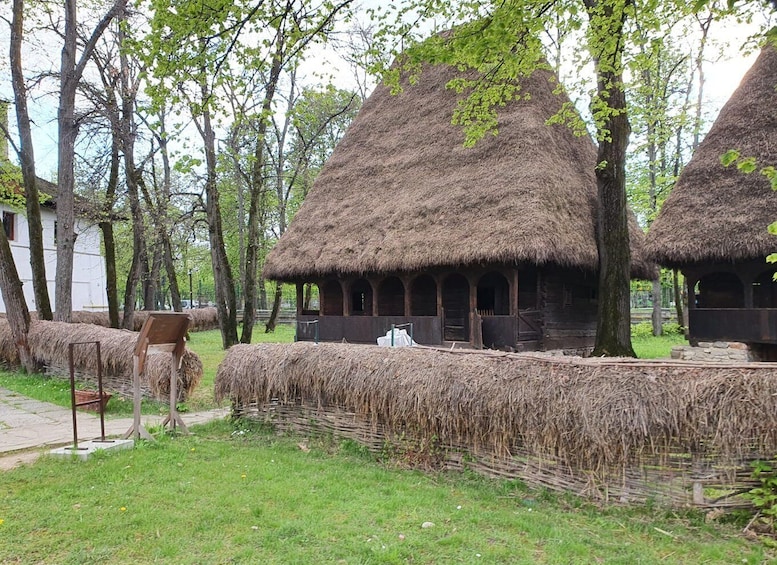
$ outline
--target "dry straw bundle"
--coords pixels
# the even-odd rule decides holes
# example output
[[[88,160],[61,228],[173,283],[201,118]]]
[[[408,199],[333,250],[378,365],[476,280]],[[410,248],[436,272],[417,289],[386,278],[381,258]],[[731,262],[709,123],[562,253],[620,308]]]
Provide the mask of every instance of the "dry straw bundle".
[[[118,392],[131,392],[133,369],[133,352],[138,336],[136,332],[106,328],[94,324],[42,321],[34,320],[31,324],[28,340],[31,353],[37,363],[56,374],[69,375],[69,343],[100,341],[104,379],[108,387]],[[164,400],[168,399],[171,368],[170,354],[148,356],[146,363],[143,386],[155,397]],[[198,356],[187,349],[184,354],[181,369],[178,373],[179,400],[185,400],[197,386],[202,378],[203,368]],[[97,361],[94,346],[83,345],[74,347],[74,363],[80,379],[96,383]],[[3,361],[12,365],[18,364],[18,356],[8,323],[3,319],[0,323],[0,355]]]
[[[437,444],[495,458],[550,463],[545,466],[596,478],[632,475],[631,470],[650,466],[678,465],[696,473],[699,464],[734,469],[756,456],[772,456],[777,450],[777,369],[766,366],[697,366],[682,364],[540,358],[503,354],[457,354],[423,348],[390,349],[367,346],[298,343],[293,345],[242,345],[231,348],[218,370],[215,386],[216,399],[229,398],[238,409],[252,405],[303,405],[322,412],[334,407],[393,436],[410,433],[423,445]]]
[[[208,308],[189,309],[182,311],[190,317],[189,331],[203,331],[213,329],[219,327],[218,318],[218,310],[214,307],[206,307]],[[79,323],[92,324],[110,328],[110,322],[107,312],[76,311],[72,313],[72,322]],[[139,331],[150,313],[146,311],[135,311],[133,319],[133,323],[134,331]]]

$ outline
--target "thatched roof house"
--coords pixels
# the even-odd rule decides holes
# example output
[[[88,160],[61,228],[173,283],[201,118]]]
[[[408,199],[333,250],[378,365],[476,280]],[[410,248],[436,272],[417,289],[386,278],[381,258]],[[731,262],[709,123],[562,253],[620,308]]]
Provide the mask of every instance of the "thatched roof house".
[[[352,332],[326,330],[327,317],[384,316],[415,322],[419,342],[459,341],[479,343],[479,324],[473,317],[479,312],[492,320],[483,322],[483,330],[499,316],[505,317],[499,338],[482,336],[486,344],[525,348],[590,345],[593,329],[597,264],[595,148],[589,137],[575,137],[568,127],[545,125],[568,98],[553,92],[558,83],[551,72],[539,70],[520,82],[527,99],[513,101],[499,110],[498,136],[487,136],[471,148],[464,147],[462,129],[450,123],[459,95],[444,86],[457,72],[443,65],[424,67],[418,83],[393,96],[386,86],[379,86],[366,102],[323,169],[291,225],[267,259],[263,274],[268,278],[299,283],[317,282],[321,304],[315,315],[326,338],[373,342],[394,321],[380,320]],[[636,272],[648,274],[651,268],[638,260]],[[574,319],[573,327],[558,326],[564,318]],[[299,315],[305,321],[300,290]],[[556,339],[575,329],[569,339]]]
[[[777,250],[777,238],[767,233],[767,226],[777,219],[777,193],[771,190],[769,179],[757,172],[745,175],[734,166],[724,167],[720,157],[729,150],[738,150],[743,157],[754,157],[760,167],[777,164],[777,51],[774,46],[766,46],[722,111],[682,174],[650,230],[646,249],[652,258],[663,265],[680,268],[687,277],[690,300],[690,331],[692,339],[724,339],[758,343],[777,343],[777,325],[764,326],[764,309],[777,307],[777,290],[771,279],[774,269],[765,262],[765,256]]]

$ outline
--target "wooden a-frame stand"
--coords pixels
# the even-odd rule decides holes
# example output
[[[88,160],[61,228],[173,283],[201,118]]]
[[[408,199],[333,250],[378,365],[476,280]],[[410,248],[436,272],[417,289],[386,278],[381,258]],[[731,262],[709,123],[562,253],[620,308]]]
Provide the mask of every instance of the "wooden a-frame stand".
[[[133,424],[124,435],[124,439],[132,436],[149,440],[154,439],[141,423],[141,397],[140,378],[145,368],[145,363],[147,355],[158,353],[171,353],[170,396],[169,412],[162,424],[163,429],[169,424],[173,430],[178,425],[184,433],[189,433],[187,428],[177,411],[177,390],[178,372],[181,366],[185,345],[185,337],[189,322],[189,318],[187,314],[176,312],[152,312],[143,325],[137,340],[133,355],[133,378],[134,412]]]

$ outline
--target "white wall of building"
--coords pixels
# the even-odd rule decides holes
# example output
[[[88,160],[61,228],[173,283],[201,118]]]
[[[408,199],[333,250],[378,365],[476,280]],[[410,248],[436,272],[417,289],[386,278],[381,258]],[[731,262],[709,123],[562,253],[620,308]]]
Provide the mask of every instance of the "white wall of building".
[[[98,228],[77,220],[75,230],[77,234],[74,256],[72,302],[72,310],[102,311],[107,309],[105,261],[101,251],[101,236]],[[22,211],[5,206],[0,204],[0,211],[15,213],[14,239],[10,243],[16,266],[30,311],[37,311],[32,282],[32,273],[30,263],[28,222]],[[56,267],[55,214],[50,208],[41,207],[43,232],[45,265],[49,294],[53,309],[56,309],[55,284]],[[0,296],[0,312],[6,312],[5,305]]]

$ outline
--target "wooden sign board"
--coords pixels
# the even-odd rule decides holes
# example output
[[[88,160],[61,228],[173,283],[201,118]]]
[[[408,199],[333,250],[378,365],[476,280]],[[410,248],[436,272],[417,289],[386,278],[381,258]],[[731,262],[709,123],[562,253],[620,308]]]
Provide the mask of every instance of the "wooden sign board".
[[[190,320],[188,314],[177,312],[151,312],[142,327],[135,346],[134,355],[139,358],[139,374],[144,371],[145,358],[150,347],[155,351],[170,351],[178,358],[182,357],[185,346],[185,338]]]
[[[140,405],[141,401],[140,376],[144,371],[147,354],[167,352],[171,354],[170,397],[170,403],[169,414],[163,423],[163,427],[170,423],[174,429],[177,424],[187,434],[188,430],[177,412],[177,386],[178,372],[180,368],[185,347],[185,337],[190,321],[188,314],[177,312],[151,312],[142,327],[137,340],[133,354],[134,419],[133,424],[124,437],[129,437],[133,435],[147,439],[153,439],[140,422]]]

